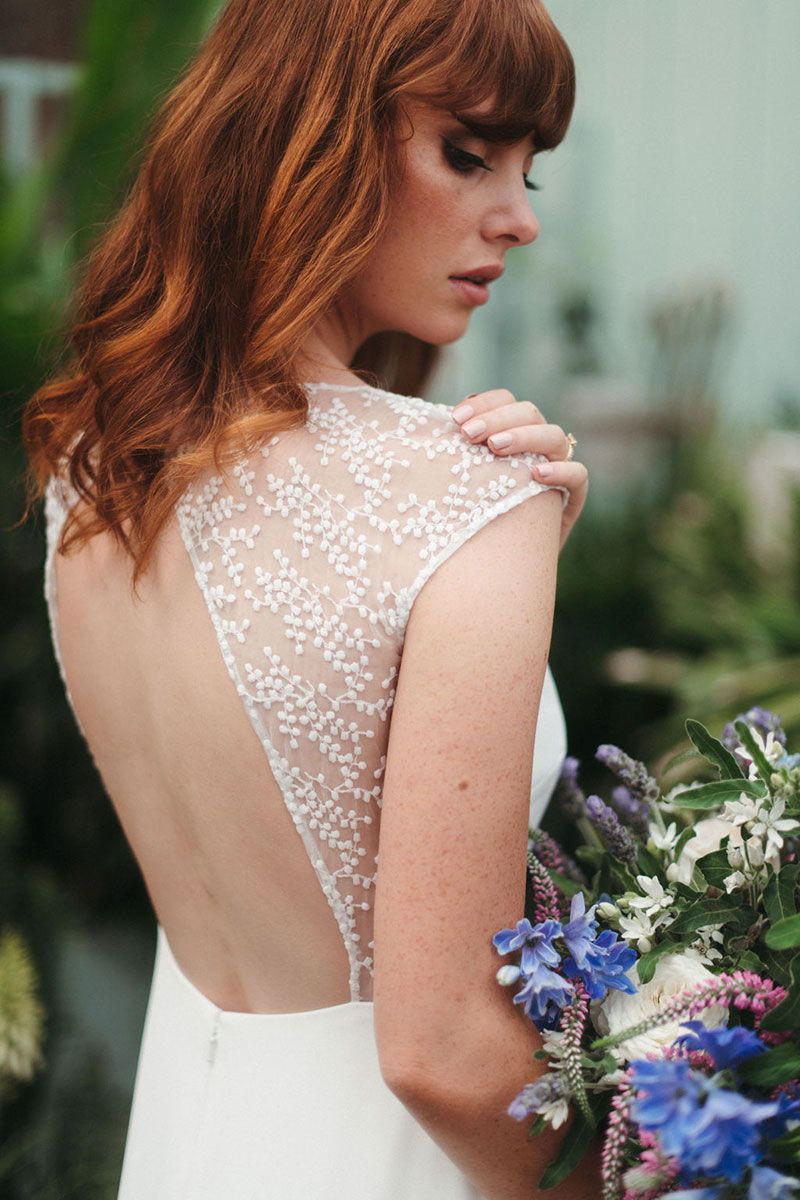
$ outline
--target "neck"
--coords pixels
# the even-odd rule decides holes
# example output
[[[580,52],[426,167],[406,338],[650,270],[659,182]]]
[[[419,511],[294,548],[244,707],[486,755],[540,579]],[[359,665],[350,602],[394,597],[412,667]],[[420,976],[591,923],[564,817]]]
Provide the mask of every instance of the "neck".
[[[355,319],[349,319],[339,307],[322,316],[310,331],[304,342],[298,358],[300,377],[306,382],[360,383],[349,367],[358,348],[368,335]]]

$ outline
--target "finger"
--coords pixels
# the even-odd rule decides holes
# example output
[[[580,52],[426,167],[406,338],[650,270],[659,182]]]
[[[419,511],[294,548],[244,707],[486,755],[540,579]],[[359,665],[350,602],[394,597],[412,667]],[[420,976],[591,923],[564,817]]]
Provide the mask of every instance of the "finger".
[[[581,492],[585,493],[588,489],[588,471],[584,464],[578,461],[555,461],[537,464],[532,469],[531,474],[534,479],[547,485],[567,488],[571,492]]]
[[[566,460],[569,450],[569,445],[566,435],[560,426],[545,423],[520,426],[518,422],[514,428],[503,427],[496,433],[491,429],[486,435],[487,444],[492,451],[498,454],[533,452],[554,460]],[[479,440],[470,436],[470,429],[462,426],[462,430],[471,441]],[[494,414],[481,418],[488,426]],[[472,426],[472,421],[468,421],[465,426]]]
[[[528,424],[532,421],[543,422],[543,417],[536,406],[526,401],[517,401],[513,394],[506,389],[494,389],[485,392],[468,396],[452,410],[453,419],[460,425],[475,417],[480,417],[501,409],[516,410],[518,419],[510,425]]]
[[[573,462],[550,462],[539,464],[532,469],[532,476],[536,481],[567,489],[568,497],[562,513],[561,538],[560,543],[562,547],[584,506],[588,491],[588,472],[583,463]]]

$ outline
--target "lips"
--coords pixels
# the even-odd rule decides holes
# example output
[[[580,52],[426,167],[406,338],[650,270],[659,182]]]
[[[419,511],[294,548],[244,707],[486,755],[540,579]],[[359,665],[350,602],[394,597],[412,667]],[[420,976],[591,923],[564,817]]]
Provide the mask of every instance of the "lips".
[[[497,264],[493,265],[471,269],[462,273],[455,274],[450,277],[451,279],[462,280],[473,283],[479,286],[484,286],[496,279],[503,273],[503,267]]]

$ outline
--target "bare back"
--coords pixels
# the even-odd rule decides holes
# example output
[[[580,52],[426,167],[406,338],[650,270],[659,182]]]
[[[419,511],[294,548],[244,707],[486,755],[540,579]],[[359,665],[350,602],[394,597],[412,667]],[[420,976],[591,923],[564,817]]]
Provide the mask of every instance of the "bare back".
[[[297,1011],[371,998],[372,912],[377,866],[381,788],[388,747],[390,716],[408,617],[414,600],[436,567],[493,517],[545,489],[532,482],[524,459],[495,460],[487,449],[463,442],[444,408],[366,388],[312,390],[308,424],[239,461],[224,478],[209,474],[196,482],[158,544],[152,565],[133,593],[130,560],[106,534],[67,556],[52,553],[68,498],[52,493],[48,509],[50,606],[70,699],[181,967],[198,988],[223,1009],[263,1012]]]

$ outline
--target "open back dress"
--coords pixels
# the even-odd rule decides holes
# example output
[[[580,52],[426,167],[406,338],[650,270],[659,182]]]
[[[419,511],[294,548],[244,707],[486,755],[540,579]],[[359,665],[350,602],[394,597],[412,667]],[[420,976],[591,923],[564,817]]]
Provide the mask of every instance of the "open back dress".
[[[436,569],[487,523],[547,488],[531,480],[532,455],[497,458],[484,446],[471,446],[452,422],[450,408],[364,386],[335,387],[308,384],[309,410],[305,427],[277,435],[218,474],[210,470],[196,480],[175,509],[184,547],[229,677],[263,751],[264,776],[276,781],[347,950],[350,1002],[309,1011],[262,1013],[224,1011],[205,997],[182,972],[160,927],[119,1193],[122,1200],[473,1200],[478,1193],[387,1087],[381,1076],[373,1029],[372,928],[380,828],[381,794],[392,707],[406,627],[415,599]],[[537,724],[531,795],[531,824],[537,824],[558,776],[565,749],[564,723],[556,689],[547,671]],[[56,477],[48,489],[46,588],[56,653],[59,657],[55,553],[73,495]]]

